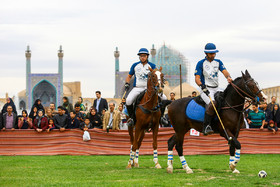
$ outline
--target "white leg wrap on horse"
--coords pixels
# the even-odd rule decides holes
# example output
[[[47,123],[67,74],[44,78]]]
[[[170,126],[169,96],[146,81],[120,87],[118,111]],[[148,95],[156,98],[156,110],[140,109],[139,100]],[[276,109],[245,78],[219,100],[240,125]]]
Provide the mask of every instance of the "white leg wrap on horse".
[[[134,161],[136,163],[138,163],[139,152],[139,148],[138,150],[137,148],[136,153]]]
[[[235,156],[230,156],[229,163],[229,165],[233,164],[234,165],[235,160]]]
[[[135,152],[132,151],[130,155],[130,161],[129,159],[130,164],[134,164],[133,163]]]
[[[157,150],[154,150],[154,159],[153,160],[156,165],[158,162],[158,155]]]
[[[172,166],[173,160],[173,151],[168,151],[168,160],[167,164],[168,166]]]
[[[240,160],[240,152],[241,150],[240,149],[236,149],[235,156],[235,160],[234,158],[235,162],[235,166]]]
[[[189,173],[187,174],[192,173],[193,173],[192,169],[190,168],[189,167],[184,157],[185,156],[180,156],[180,160],[182,164],[183,169],[187,170],[186,171],[186,173]]]

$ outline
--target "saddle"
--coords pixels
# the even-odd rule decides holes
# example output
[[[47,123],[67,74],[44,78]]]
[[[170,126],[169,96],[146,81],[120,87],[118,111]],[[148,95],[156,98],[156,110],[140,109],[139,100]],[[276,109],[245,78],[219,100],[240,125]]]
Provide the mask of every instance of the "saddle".
[[[204,119],[206,104],[203,100],[200,95],[197,97],[192,99],[187,103],[186,110],[186,116],[190,119],[199,122],[203,122],[204,120]],[[220,92],[215,93],[214,97],[217,104],[216,108],[218,112],[219,113],[224,103],[224,92],[218,91]]]

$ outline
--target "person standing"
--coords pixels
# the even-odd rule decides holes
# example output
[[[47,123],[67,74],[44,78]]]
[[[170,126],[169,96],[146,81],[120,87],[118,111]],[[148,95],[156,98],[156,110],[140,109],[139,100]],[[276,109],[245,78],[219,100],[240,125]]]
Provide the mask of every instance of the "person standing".
[[[249,112],[248,116],[248,120],[249,128],[258,128],[262,129],[264,128],[265,120],[265,115],[263,111],[258,109],[258,105],[256,104],[252,104],[252,110]]]
[[[216,48],[215,44],[211,43],[207,43],[205,47],[204,53],[206,54],[206,57],[198,62],[196,66],[195,73],[195,81],[197,85],[198,85],[200,89],[201,97],[207,105],[206,108],[205,116],[203,124],[203,129],[202,131],[204,135],[212,134],[214,132],[211,127],[211,123],[212,119],[215,115],[215,112],[213,107],[211,103],[210,102],[209,95],[214,102],[214,95],[218,90],[219,83],[218,80],[218,75],[219,71],[221,71],[229,83],[233,81],[229,73],[226,69],[224,65],[221,60],[217,59],[215,59],[216,55],[219,51]]]
[[[54,124],[56,127],[57,128],[61,130],[59,131],[65,131],[66,128],[68,123],[67,124],[68,116],[65,114],[63,114],[63,108],[64,107],[60,106],[58,108],[58,114],[54,116]]]
[[[15,130],[17,127],[17,116],[13,111],[13,109],[11,105],[8,105],[7,107],[7,111],[4,115],[3,113],[2,121],[0,129],[4,130],[8,129]]]
[[[70,104],[68,97],[63,97],[63,105],[62,105],[66,110],[66,112],[67,116],[70,112],[74,111],[73,108],[73,106],[71,102]]]
[[[6,100],[6,104],[3,106],[2,110],[2,114],[6,113],[7,112],[7,108],[8,106],[12,106],[12,109],[15,114],[17,114],[16,107],[12,99],[11,98],[7,98]]]
[[[33,128],[34,129],[36,130],[34,131],[41,132],[49,128],[49,126],[47,116],[46,118],[43,114],[43,110],[40,109],[38,112],[38,116],[34,119]]]
[[[103,120],[103,130],[110,129],[115,130],[119,130],[119,125],[121,120],[120,116],[120,112],[115,110],[113,109],[115,109],[115,105],[114,103],[110,103],[109,106],[109,110],[106,112],[105,113]]]
[[[104,115],[104,112],[108,110],[108,104],[106,99],[102,98],[101,97],[101,93],[100,91],[96,91],[96,99],[94,101],[93,106],[97,111],[97,112],[100,116]]]
[[[268,105],[267,108],[271,111],[273,111],[274,105],[278,104],[276,102],[276,97],[274,96],[271,97],[271,101]]]

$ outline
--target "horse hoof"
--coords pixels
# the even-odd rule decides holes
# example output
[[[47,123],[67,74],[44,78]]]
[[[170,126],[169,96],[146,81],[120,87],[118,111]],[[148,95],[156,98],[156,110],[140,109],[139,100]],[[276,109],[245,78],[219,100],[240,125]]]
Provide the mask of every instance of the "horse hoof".
[[[158,162],[155,166],[155,168],[160,169],[162,168]]]
[[[132,168],[131,164],[128,164],[126,168],[126,169],[130,170]]]
[[[192,174],[193,172],[193,170],[189,168],[187,169],[186,170],[187,175],[188,174]]]
[[[173,173],[173,167],[167,167],[167,173]]]
[[[232,173],[240,173],[236,168]]]
[[[231,163],[230,166],[229,166],[232,171],[236,170],[235,167],[236,169],[236,165],[235,165]]]
[[[139,163],[134,163],[134,167],[137,168],[139,168]]]

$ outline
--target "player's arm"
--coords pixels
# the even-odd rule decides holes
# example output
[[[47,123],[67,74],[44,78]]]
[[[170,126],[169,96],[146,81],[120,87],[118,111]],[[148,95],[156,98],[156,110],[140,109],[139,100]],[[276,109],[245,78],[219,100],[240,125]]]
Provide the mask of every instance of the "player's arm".
[[[229,73],[225,68],[222,72],[226,79],[227,79],[228,83],[232,82],[232,79]]]
[[[128,83],[130,83],[130,81],[132,77],[132,75],[128,74],[128,75],[125,82]]]
[[[198,86],[201,86],[202,84],[200,77],[200,75],[195,75],[195,81]]]

